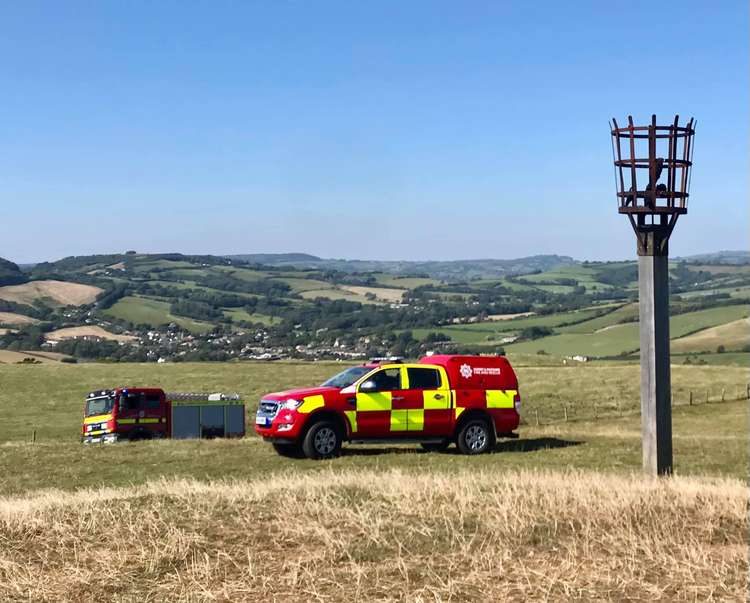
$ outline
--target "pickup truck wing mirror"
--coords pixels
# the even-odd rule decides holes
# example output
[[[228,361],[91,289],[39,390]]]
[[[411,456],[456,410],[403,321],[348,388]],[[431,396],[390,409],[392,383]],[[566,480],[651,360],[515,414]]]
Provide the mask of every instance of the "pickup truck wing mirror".
[[[377,390],[377,386],[374,380],[367,380],[360,384],[359,391],[364,393],[373,392]]]

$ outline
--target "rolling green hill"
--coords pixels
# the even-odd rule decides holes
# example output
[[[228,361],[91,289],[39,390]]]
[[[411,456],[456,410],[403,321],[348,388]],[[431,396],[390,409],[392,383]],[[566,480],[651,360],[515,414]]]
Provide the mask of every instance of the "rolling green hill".
[[[514,352],[615,357],[638,349],[637,268],[634,262],[577,262],[557,255],[517,259],[446,262],[371,262],[328,260],[297,254],[249,256],[245,260],[203,255],[129,253],[72,257],[19,270],[10,263],[0,263],[0,270],[30,282],[0,286],[0,312],[17,317],[17,327],[0,332],[0,349],[37,349],[45,341],[44,332],[92,325],[141,345],[134,351],[91,343],[64,352],[85,358],[123,356],[132,361],[179,355],[188,359],[246,357],[358,358],[386,354],[417,356],[428,350],[492,353],[501,347]],[[698,331],[717,328],[747,317],[745,301],[750,298],[750,265],[673,262],[670,266],[673,338],[684,338]],[[680,344],[674,350],[689,354],[742,350],[736,328],[728,327]],[[175,328],[193,336],[186,344],[175,332]],[[164,336],[146,339],[149,329]]]

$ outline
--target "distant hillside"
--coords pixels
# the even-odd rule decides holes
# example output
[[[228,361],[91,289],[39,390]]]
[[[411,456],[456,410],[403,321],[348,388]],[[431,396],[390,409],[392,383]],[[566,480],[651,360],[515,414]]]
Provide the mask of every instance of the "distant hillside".
[[[731,251],[727,250],[715,252],[681,257],[675,259],[693,263],[726,264],[736,265],[750,264],[750,251],[738,250]]]
[[[378,272],[400,276],[411,275],[419,275],[444,280],[469,280],[479,278],[492,278],[552,270],[564,266],[575,265],[579,262],[570,257],[555,255],[539,255],[508,260],[489,259],[442,261],[390,261],[368,260],[324,259],[306,254],[294,253],[292,254],[243,254],[226,256],[231,259],[274,267],[289,267],[305,269],[332,270],[349,273]]]
[[[28,281],[27,276],[20,270],[19,266],[14,263],[0,257],[0,286],[22,284]]]

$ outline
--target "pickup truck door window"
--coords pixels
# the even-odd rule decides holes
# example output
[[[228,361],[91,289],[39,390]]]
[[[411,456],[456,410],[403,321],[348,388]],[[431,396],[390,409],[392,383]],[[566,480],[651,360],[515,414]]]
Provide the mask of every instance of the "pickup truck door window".
[[[394,401],[398,402],[403,396],[401,392],[402,386],[402,377],[400,367],[382,369],[374,373],[362,383],[359,384],[356,396],[356,419],[357,429],[355,435],[361,437],[387,437],[390,433],[391,417]]]
[[[403,405],[407,408],[407,429],[410,435],[444,436],[450,434],[452,427],[451,392],[446,377],[443,372],[435,368],[410,367],[406,369],[408,388],[405,392]]]

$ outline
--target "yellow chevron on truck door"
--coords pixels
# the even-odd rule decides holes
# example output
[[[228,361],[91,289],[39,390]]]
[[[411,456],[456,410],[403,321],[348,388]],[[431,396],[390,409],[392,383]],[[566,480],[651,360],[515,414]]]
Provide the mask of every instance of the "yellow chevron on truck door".
[[[426,390],[422,392],[423,394],[423,405],[424,409],[437,409],[435,410],[449,409],[451,401],[451,394],[450,390]]]
[[[392,396],[391,392],[376,392],[372,393],[356,393],[356,409],[358,412],[365,411],[390,411],[392,408]]]

